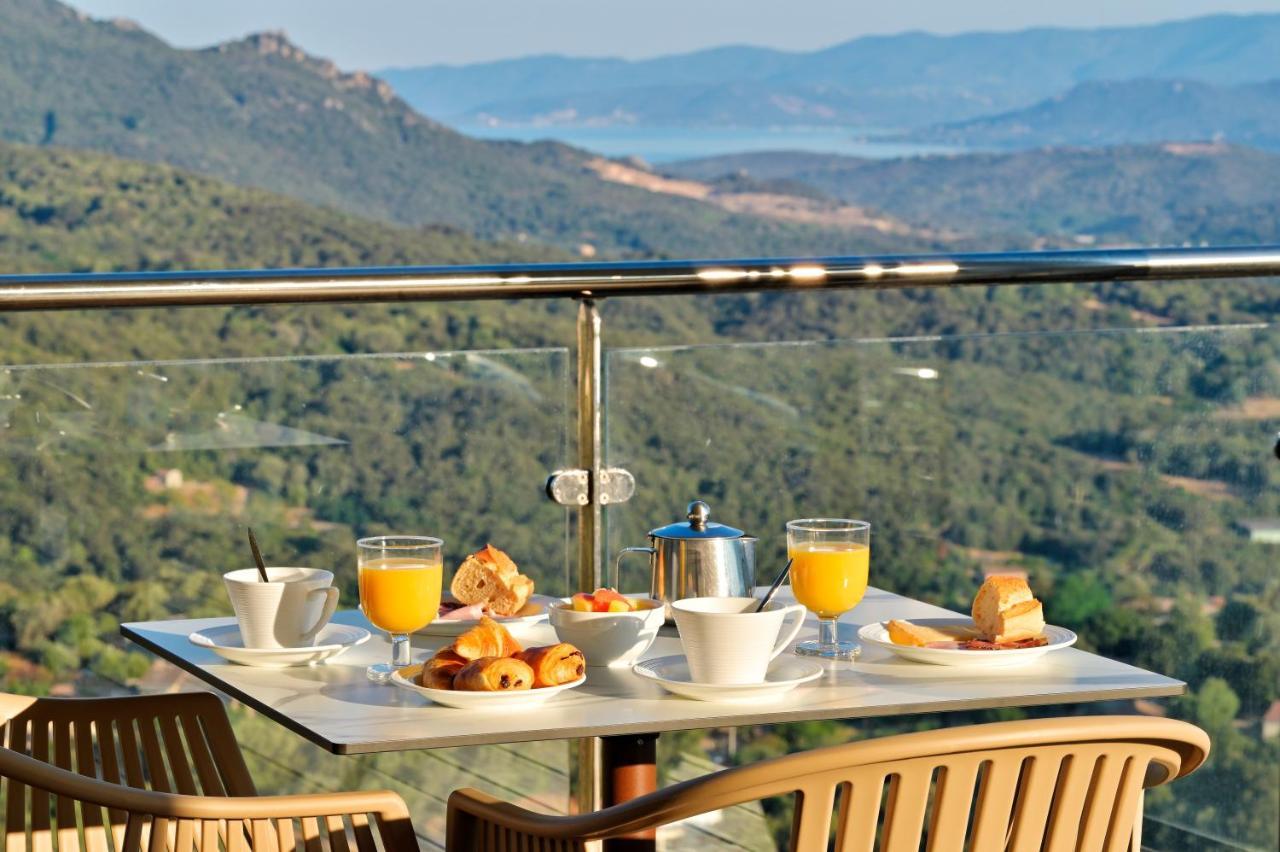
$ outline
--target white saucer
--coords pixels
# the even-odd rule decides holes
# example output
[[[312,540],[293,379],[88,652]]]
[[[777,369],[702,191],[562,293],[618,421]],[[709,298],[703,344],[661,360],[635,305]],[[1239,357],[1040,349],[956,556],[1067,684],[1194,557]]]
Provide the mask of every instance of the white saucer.
[[[558,598],[535,594],[530,597],[525,606],[515,616],[499,617],[493,618],[508,630],[514,638],[521,639],[528,627],[547,622],[549,615],[548,609],[550,605],[561,602]],[[455,637],[478,625],[480,620],[449,620],[437,618],[430,624],[415,633],[417,635]],[[453,598],[447,594],[442,597],[447,601]]]
[[[1042,657],[1047,653],[1074,645],[1077,639],[1077,634],[1066,628],[1046,624],[1043,633],[1048,643],[1039,647],[993,650],[962,650],[899,645],[889,640],[888,631],[883,623],[876,622],[862,626],[857,635],[862,642],[882,648],[908,660],[935,665],[981,668],[1000,668],[1026,664]],[[912,624],[936,628],[953,627],[973,627],[972,619],[962,618],[911,619]]]
[[[317,663],[336,657],[350,648],[361,644],[370,638],[370,632],[359,627],[337,624],[326,625],[317,635],[315,645],[307,647],[278,649],[257,649],[244,647],[238,625],[233,623],[192,633],[188,638],[192,644],[208,649],[231,662],[249,666],[277,668]]]
[[[732,685],[692,682],[687,660],[683,654],[645,660],[635,664],[632,669],[636,674],[655,681],[674,694],[703,701],[738,702],[769,700],[783,695],[798,686],[822,676],[825,670],[819,662],[785,653],[771,662],[764,681],[760,683]]]
[[[587,680],[585,675],[574,681],[556,686],[524,690],[482,692],[478,691],[436,689],[421,686],[418,681],[422,668],[422,663],[400,669],[392,674],[391,682],[397,686],[415,692],[442,706],[472,710],[504,710],[524,708],[538,705],[563,692],[581,685]]]

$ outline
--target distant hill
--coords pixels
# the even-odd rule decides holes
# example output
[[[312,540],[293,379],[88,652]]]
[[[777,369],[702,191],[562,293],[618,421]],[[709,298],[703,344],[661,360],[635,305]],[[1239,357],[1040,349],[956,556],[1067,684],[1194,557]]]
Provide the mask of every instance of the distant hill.
[[[1172,243],[1264,243],[1280,241],[1280,155],[1221,144],[1170,144],[1090,149],[1058,149],[878,160],[795,152],[744,154],[667,164],[663,170],[677,177],[701,180],[799,181],[847,204],[871,206],[919,228],[948,229],[979,238],[986,246],[1017,245],[1029,238],[1057,244]]]
[[[1084,81],[1178,78],[1228,85],[1280,78],[1280,14],[1241,16],[1221,15],[1150,25],[1099,29],[1040,28],[1014,32],[939,36],[921,32],[859,38],[823,50],[795,53],[751,47],[726,47],[639,61],[542,56],[461,66],[435,65],[378,72],[407,100],[425,113],[460,122],[717,125],[836,124],[898,128],[962,120],[1029,106]]]
[[[94,21],[53,0],[3,0],[0,4],[0,140],[98,150],[133,159],[160,162],[380,220],[409,225],[445,224],[492,239],[530,239],[617,256],[645,256],[813,252],[875,248],[875,244],[841,230],[814,228],[737,215],[692,200],[666,197],[603,181],[585,166],[589,154],[557,144],[489,143],[468,138],[418,114],[384,83],[363,73],[344,73],[327,61],[310,56],[279,34],[261,34],[205,50],[178,50],[129,23]]]
[[[1091,81],[1027,108],[956,123],[934,125],[891,138],[977,148],[995,148],[1078,145],[1106,145],[1182,140],[1218,140],[1280,150],[1280,80],[1230,86],[1216,85],[1190,80]]]

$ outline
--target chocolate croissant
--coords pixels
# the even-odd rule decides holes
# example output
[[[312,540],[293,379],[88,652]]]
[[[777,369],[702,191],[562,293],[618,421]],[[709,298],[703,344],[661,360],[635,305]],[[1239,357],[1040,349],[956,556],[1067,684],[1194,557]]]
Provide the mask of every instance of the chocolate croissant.
[[[423,687],[438,689],[452,689],[454,678],[460,669],[464,667],[468,661],[447,648],[443,648],[424,664],[421,675],[421,683]]]
[[[555,686],[576,680],[582,676],[585,670],[585,658],[581,651],[571,644],[561,643],[550,646],[534,647],[515,654],[515,658],[527,663],[534,673],[534,688]]]
[[[454,653],[466,660],[474,660],[484,657],[506,657],[522,651],[522,647],[503,626],[487,616],[482,618],[479,624],[457,637],[451,648]]]
[[[503,691],[528,690],[532,688],[534,677],[533,671],[528,664],[516,658],[489,656],[470,661],[459,670],[453,681],[453,688],[457,690],[472,691]]]

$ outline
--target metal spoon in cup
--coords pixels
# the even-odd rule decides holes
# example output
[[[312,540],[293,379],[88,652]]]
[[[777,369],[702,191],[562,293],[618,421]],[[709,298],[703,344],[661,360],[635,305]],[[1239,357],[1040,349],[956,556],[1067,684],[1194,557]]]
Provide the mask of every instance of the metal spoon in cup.
[[[270,582],[266,569],[265,563],[262,556],[257,542],[251,528],[247,528],[249,545],[262,582]]]
[[[788,575],[793,561],[789,558],[783,570],[776,578],[761,600],[755,612],[762,612],[770,602],[785,579]]]

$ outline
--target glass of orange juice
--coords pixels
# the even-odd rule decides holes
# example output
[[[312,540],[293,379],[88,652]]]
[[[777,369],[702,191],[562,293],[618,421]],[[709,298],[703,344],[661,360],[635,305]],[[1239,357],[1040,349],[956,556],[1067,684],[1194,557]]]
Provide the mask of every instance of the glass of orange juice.
[[[788,521],[787,526],[791,585],[795,598],[819,618],[819,635],[817,639],[798,643],[796,654],[851,661],[861,652],[857,642],[838,638],[837,625],[839,617],[852,609],[862,600],[868,586],[870,523],[858,520],[821,518]]]
[[[431,623],[437,615],[441,603],[443,564],[441,539],[421,536],[378,536],[357,540],[359,594],[361,609],[371,624],[389,634],[391,642],[391,662],[371,665],[367,670],[368,679],[385,683],[397,669],[409,665],[411,652],[409,635]]]

